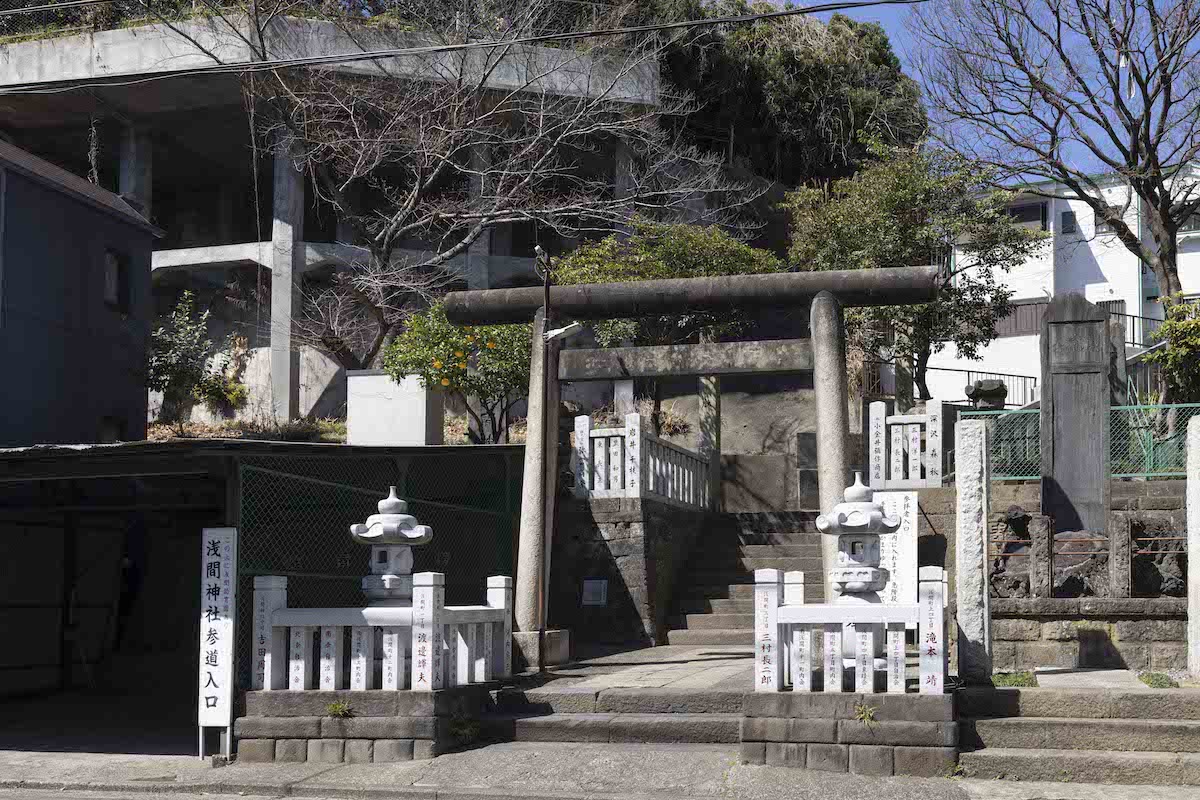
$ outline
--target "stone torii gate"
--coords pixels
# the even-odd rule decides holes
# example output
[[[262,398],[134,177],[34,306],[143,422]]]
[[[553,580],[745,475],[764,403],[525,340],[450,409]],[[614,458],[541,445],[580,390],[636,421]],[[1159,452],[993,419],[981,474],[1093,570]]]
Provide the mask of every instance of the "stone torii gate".
[[[826,510],[840,501],[848,469],[845,443],[849,425],[843,307],[919,304],[934,299],[942,276],[937,266],[660,280],[550,287],[551,320],[592,320],[626,318],[691,311],[749,311],[810,305],[810,340],[716,343],[672,346],[574,350],[560,362],[560,342],[546,339],[545,289],[541,287],[454,292],[446,296],[447,319],[458,324],[534,323],[515,600],[515,645],[532,668],[567,659],[569,634],[546,630],[550,540],[554,520],[560,380],[699,375],[709,386],[708,414],[714,414],[717,375],[813,371],[817,419],[817,454],[820,506]],[[719,448],[719,434],[704,432],[707,449]],[[837,546],[822,558],[832,564]]]

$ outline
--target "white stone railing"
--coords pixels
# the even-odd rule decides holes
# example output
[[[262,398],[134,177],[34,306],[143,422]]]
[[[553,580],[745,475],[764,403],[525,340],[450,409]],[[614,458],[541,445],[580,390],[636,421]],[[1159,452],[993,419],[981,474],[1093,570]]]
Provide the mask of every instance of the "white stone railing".
[[[764,569],[755,571],[755,653],[754,690],[758,692],[779,692],[789,683],[794,691],[815,691],[814,671],[823,671],[823,692],[834,693],[844,692],[843,637],[846,625],[880,626],[885,635],[886,689],[889,694],[906,692],[905,628],[916,628],[919,653],[919,693],[942,694],[946,670],[945,571],[938,567],[920,567],[918,574],[918,603],[893,605],[804,604],[804,573]],[[861,628],[854,633],[853,692],[875,693],[875,631]],[[818,650],[813,644],[813,633],[823,633],[822,645]]]
[[[574,466],[576,493],[579,497],[602,498],[627,497],[647,497],[692,508],[707,508],[709,501],[708,462],[704,457],[643,431],[640,415],[633,413],[626,416],[625,428],[593,429],[590,416],[582,415],[575,418]]]
[[[488,577],[486,606],[444,606],[444,574],[428,572],[413,575],[413,605],[352,608],[287,608],[286,577],[262,576],[254,578],[254,690],[371,689],[427,691],[489,681],[511,675],[512,649],[512,578],[502,576]],[[350,630],[348,653],[344,643],[346,628]],[[380,658],[375,657],[378,643]]]
[[[942,410],[940,401],[927,401],[925,414],[888,415],[884,402],[872,402],[869,407],[869,466],[868,485],[875,491],[940,487],[943,481]]]

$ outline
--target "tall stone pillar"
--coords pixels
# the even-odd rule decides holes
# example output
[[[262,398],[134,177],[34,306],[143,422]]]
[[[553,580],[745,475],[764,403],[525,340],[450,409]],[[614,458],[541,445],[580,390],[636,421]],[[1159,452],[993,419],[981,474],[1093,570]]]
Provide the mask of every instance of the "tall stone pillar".
[[[810,312],[811,339],[813,348],[814,384],[817,423],[816,440],[819,501],[821,511],[828,512],[841,501],[848,482],[847,440],[849,427],[847,372],[845,353],[845,329],[842,308],[835,295],[823,290],[812,301]],[[826,598],[835,596],[828,577],[837,557],[837,542],[822,540],[822,555],[825,568]]]
[[[152,180],[153,170],[152,141],[149,132],[144,129],[126,125],[121,134],[119,161],[119,193],[137,203],[144,217],[150,218],[152,211]]]
[[[271,261],[272,284],[271,291],[271,351],[270,364],[272,403],[275,416],[281,422],[299,417],[299,351],[292,341],[293,318],[300,308],[300,283],[303,265],[304,177],[287,154],[277,152],[274,159],[273,182],[273,215]]]
[[[988,457],[988,432],[984,419],[960,420],[955,427],[956,532],[955,557],[956,579],[955,583],[959,673],[962,679],[970,683],[986,683],[992,675],[988,559],[990,471]]]
[[[569,641],[566,631],[546,631],[551,536],[554,522],[557,480],[558,442],[558,341],[543,347],[543,334],[546,328],[543,310],[538,310],[533,323],[533,330],[521,509],[519,522],[517,571],[514,596],[514,641],[518,654],[527,666],[533,668],[566,661],[569,657]],[[551,392],[546,392],[548,376]]]
[[[1186,516],[1188,552],[1200,552],[1200,415],[1189,420],[1186,436]],[[1187,668],[1193,679],[1200,676],[1200,569],[1193,569],[1188,571],[1187,600]]]
[[[721,409],[720,376],[701,376],[698,381],[699,419],[699,454],[708,461],[709,510],[719,511],[721,506]],[[712,337],[701,335],[701,342],[712,342]]]

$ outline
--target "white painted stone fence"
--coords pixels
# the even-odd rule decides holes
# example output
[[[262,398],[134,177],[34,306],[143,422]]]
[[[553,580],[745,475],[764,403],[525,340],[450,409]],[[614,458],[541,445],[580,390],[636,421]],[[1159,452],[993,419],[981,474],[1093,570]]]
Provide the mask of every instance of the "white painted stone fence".
[[[886,403],[874,402],[869,405],[869,468],[868,485],[875,491],[940,487],[943,481],[942,468],[943,451],[942,444],[942,405],[940,401],[927,401],[925,414],[888,415]]]
[[[427,572],[414,574],[412,606],[370,606],[362,608],[287,608],[287,578],[263,575],[254,578],[254,690],[370,689],[427,691],[489,681],[511,675],[512,649],[512,578],[503,576],[488,577],[486,606],[444,606],[444,573]],[[346,629],[350,629],[348,654],[344,643]]]
[[[822,670],[824,693],[843,693],[845,660],[843,638],[846,624],[855,625],[853,648],[853,691],[874,694],[877,650],[876,630],[883,631],[888,693],[905,693],[906,660],[905,629],[916,628],[919,653],[919,693],[942,694],[947,666],[945,610],[945,570],[939,567],[921,567],[918,572],[918,595],[915,603],[866,605],[804,604],[804,573],[764,569],[755,571],[755,692],[779,692],[789,683],[795,692],[815,691],[814,670]],[[823,633],[821,649],[814,647],[813,633]]]
[[[577,496],[590,498],[645,497],[691,508],[707,508],[709,504],[709,466],[706,458],[645,432],[639,413],[626,414],[624,428],[593,429],[590,416],[583,415],[575,417],[574,470]]]

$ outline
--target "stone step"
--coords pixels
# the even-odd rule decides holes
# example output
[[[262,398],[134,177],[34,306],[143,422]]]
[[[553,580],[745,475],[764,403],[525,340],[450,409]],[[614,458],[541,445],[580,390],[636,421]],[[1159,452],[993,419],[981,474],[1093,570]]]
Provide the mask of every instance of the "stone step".
[[[683,743],[736,743],[740,741],[741,713],[649,713],[555,713],[541,716],[529,716],[517,714],[493,714],[481,719],[481,731],[494,738],[530,742]]]
[[[814,532],[798,531],[775,531],[773,532],[743,532],[738,534],[734,540],[742,546],[757,546],[774,545],[793,546],[814,545],[819,547],[820,535]]]
[[[1142,784],[1173,785],[1200,785],[1200,754],[1189,753],[1141,752],[1118,752],[1106,750],[1042,750],[999,748],[960,753],[960,765],[965,776],[973,778],[1021,781],[1074,782],[1133,785]]]
[[[741,545],[739,555],[743,558],[776,558],[783,557],[817,559],[821,558],[819,542],[808,544],[767,544]]]
[[[754,608],[752,599],[743,600],[721,599],[710,599],[703,610],[718,614],[753,614]]]
[[[552,685],[524,690],[513,688],[501,690],[496,693],[496,707],[501,714],[516,716],[535,716],[553,714],[742,714],[744,692],[686,689],[620,687],[605,689],[556,688]]]
[[[680,606],[691,603],[690,607],[695,608],[707,601],[718,599],[743,600],[753,601],[753,580],[747,582],[731,583],[706,583],[692,582],[691,586],[680,587]],[[805,583],[805,601],[809,603],[823,602],[823,585]]]
[[[956,699],[959,715],[968,718],[997,717],[1115,719],[1200,720],[1200,689],[1109,689],[987,688],[971,687],[959,690]]]
[[[691,630],[710,630],[714,629],[727,630],[749,630],[753,629],[754,613],[738,614],[727,614],[709,613],[707,614],[689,614],[685,615],[684,628]]]
[[[815,521],[820,512],[816,510],[802,510],[798,511],[754,512],[737,512],[725,514],[725,525],[742,533],[776,533],[805,532],[816,534]]]
[[[753,630],[697,630],[678,629],[667,631],[668,643],[672,645],[753,645]]]
[[[739,564],[746,570],[752,572],[758,569],[777,569],[781,571],[799,570],[815,576],[822,571],[822,563],[819,553],[804,556],[770,557],[742,557]]]
[[[1200,722],[1188,720],[1036,718],[963,719],[959,727],[963,747],[978,748],[1016,748],[1074,750],[1089,750],[1200,753]]]

